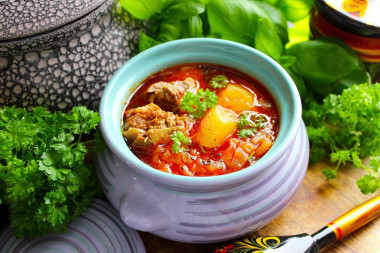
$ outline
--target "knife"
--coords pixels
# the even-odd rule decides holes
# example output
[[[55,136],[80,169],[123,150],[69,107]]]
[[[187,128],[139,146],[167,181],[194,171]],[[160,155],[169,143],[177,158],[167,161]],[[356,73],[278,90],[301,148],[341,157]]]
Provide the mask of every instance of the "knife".
[[[291,236],[275,236],[253,237],[248,237],[236,240],[228,244],[226,244],[214,250],[213,253],[295,253],[316,253],[327,246],[340,239],[373,220],[380,215],[380,195],[378,195],[342,215],[322,228],[318,231],[311,235],[305,233]]]

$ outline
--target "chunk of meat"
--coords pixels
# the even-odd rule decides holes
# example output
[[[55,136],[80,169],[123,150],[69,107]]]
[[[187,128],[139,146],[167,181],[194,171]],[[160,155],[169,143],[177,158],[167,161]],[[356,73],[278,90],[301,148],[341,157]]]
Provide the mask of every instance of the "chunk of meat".
[[[185,115],[183,116],[179,116],[171,112],[167,112],[163,110],[158,106],[151,102],[150,104],[140,107],[128,110],[125,111],[123,129],[123,135],[133,147],[148,147],[158,143],[167,143],[170,139],[170,135],[175,131],[186,131],[191,126],[191,119]]]
[[[182,81],[164,82],[158,82],[153,84],[147,89],[146,94],[147,99],[149,102],[153,102],[159,106],[166,111],[177,112],[181,110],[180,105],[181,101],[187,91],[191,92],[196,93],[197,89],[197,84],[194,79],[189,77]]]

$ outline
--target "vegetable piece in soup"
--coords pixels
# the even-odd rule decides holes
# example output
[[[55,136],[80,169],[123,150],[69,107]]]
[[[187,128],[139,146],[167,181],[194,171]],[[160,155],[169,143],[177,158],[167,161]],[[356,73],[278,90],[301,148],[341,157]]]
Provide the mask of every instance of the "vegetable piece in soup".
[[[141,160],[156,169],[169,173],[190,176],[211,176],[227,174],[246,168],[262,157],[272,146],[277,136],[279,125],[279,117],[277,108],[270,94],[253,78],[235,69],[215,64],[192,63],[170,67],[154,74],[144,80],[128,101],[123,118],[123,135],[131,151]]]

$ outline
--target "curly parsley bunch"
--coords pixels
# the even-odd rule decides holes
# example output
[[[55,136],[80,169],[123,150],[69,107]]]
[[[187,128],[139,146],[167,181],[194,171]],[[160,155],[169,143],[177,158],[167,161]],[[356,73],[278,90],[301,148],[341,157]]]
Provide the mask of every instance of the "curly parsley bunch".
[[[95,172],[92,167],[87,167],[84,162],[87,149],[82,139],[83,135],[88,134],[99,124],[100,120],[99,114],[82,106],[72,108],[71,112],[67,114],[59,112],[51,113],[41,107],[37,107],[31,113],[22,108],[8,107],[0,108],[0,169],[0,203],[5,204],[9,207],[11,227],[16,237],[36,237],[49,232],[59,232],[64,231],[68,223],[79,215],[91,202],[95,194],[100,192]]]
[[[363,194],[373,193],[380,188],[380,82],[372,85],[363,84],[359,85],[355,85],[350,88],[345,89],[341,95],[330,95],[325,98],[322,105],[312,102],[307,110],[303,112],[303,118],[306,124],[311,147],[310,161],[315,163],[319,161],[327,155],[330,155],[330,161],[336,164],[336,167],[322,170],[327,179],[332,179],[337,177],[337,169],[342,165],[348,162],[357,167],[365,169],[367,174],[359,179],[357,182],[359,188]],[[362,158],[370,156],[370,161],[368,165],[363,164]]]

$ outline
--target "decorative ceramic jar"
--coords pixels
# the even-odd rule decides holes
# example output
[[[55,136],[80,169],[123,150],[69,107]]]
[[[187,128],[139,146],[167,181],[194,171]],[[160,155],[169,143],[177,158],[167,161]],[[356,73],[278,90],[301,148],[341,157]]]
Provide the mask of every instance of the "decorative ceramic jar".
[[[95,199],[91,205],[76,219],[69,224],[66,233],[51,233],[41,237],[32,239],[16,239],[9,227],[6,228],[0,232],[0,244],[1,246],[0,253],[39,253],[68,252],[72,253],[91,252],[111,252],[134,253],[145,253],[145,248],[138,232],[124,225],[117,213],[110,204],[102,200]]]
[[[380,1],[376,0],[315,0],[315,5],[311,12],[310,27],[314,37],[325,36],[334,36],[346,42],[352,49],[356,51],[365,64],[372,78],[373,82],[380,82],[380,20],[379,16],[380,10]]]
[[[180,40],[161,44],[145,51],[130,59],[115,75],[108,84],[101,100],[100,110],[102,134],[108,146],[105,151],[95,156],[95,164],[104,192],[114,207],[118,210],[123,221],[129,226],[138,230],[150,232],[158,236],[178,241],[196,243],[206,243],[222,241],[238,237],[260,228],[276,217],[291,201],[302,182],[308,165],[309,147],[307,134],[301,118],[301,102],[296,86],[283,68],[269,57],[252,48],[238,43],[217,39],[196,38]],[[128,147],[121,133],[121,125],[124,106],[128,98],[142,81],[150,75],[168,67],[185,63],[208,63],[219,64],[240,70],[258,80],[274,98],[280,113],[280,129],[273,146],[264,156],[251,166],[239,171],[224,175],[205,177],[192,177],[170,174],[154,169],[137,158]]]
[[[137,53],[137,43],[142,23],[132,18],[113,0],[70,0],[58,1],[42,0],[38,1],[14,0],[0,1],[0,105],[4,105],[30,108],[40,105],[52,110],[67,110],[76,105],[84,105],[92,109],[98,109],[100,99],[103,89],[116,70],[120,68],[133,54]]]

